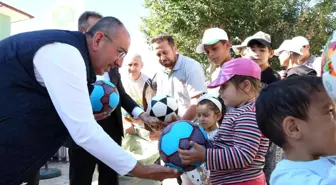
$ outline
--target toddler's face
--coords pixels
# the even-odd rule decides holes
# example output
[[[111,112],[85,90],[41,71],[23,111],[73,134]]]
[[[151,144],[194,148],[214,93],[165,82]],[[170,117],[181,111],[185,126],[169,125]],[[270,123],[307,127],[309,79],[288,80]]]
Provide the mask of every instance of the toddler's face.
[[[217,128],[216,122],[219,120],[221,116],[220,114],[216,114],[213,110],[209,109],[209,107],[205,104],[203,105],[197,105],[196,111],[199,124],[206,130],[213,130],[213,128]]]
[[[241,102],[242,101],[240,96],[241,94],[241,93],[235,86],[232,82],[228,81],[220,86],[219,93],[224,102],[225,105],[229,107],[238,107]]]
[[[336,155],[336,120],[335,105],[324,90],[322,92],[318,92],[312,97],[312,101],[310,106],[308,110],[308,118],[307,123],[303,129],[303,139],[305,146],[312,155],[317,157],[321,156]]]

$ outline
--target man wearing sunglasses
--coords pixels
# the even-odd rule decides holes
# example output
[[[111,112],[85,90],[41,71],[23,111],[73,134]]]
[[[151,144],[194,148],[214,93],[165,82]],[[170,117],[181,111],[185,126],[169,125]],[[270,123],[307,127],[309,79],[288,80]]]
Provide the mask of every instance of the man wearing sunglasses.
[[[147,118],[147,114],[142,109],[138,107],[137,103],[125,92],[120,76],[119,69],[122,65],[123,59],[128,52],[112,38],[106,34],[104,34],[105,40],[115,47],[115,52],[110,54],[117,54],[116,66],[111,68],[109,71],[104,73],[104,75],[97,75],[97,80],[108,80],[117,86],[120,96],[120,104],[109,116],[103,113],[95,114],[95,118],[107,134],[119,145],[121,145],[123,133],[123,127],[121,106],[135,117],[138,117],[145,122]],[[69,169],[70,185],[91,185],[92,178],[96,165],[98,165],[99,176],[98,180],[100,185],[112,185],[110,184],[118,185],[118,174],[102,162],[97,159],[84,149],[72,142],[69,147],[69,153],[70,167]],[[78,18],[78,30],[85,34],[93,35],[92,31],[89,29],[98,22],[103,16],[96,12],[86,11]]]
[[[130,44],[130,36],[123,24],[117,19],[113,17],[105,17],[100,20],[85,34],[78,32],[59,30],[43,30],[23,33],[9,37],[0,41],[0,105],[0,165],[0,184],[13,185],[21,184],[24,179],[41,168],[56,152],[64,142],[70,132],[74,142],[121,175],[130,173],[138,177],[159,180],[175,177],[178,175],[176,170],[156,165],[144,165],[138,162],[129,154],[121,149],[118,145],[102,128],[96,121],[93,115],[89,95],[93,88],[92,83],[96,82],[96,75],[103,75],[112,68],[120,66],[122,62],[121,47],[127,52]],[[158,121],[142,113],[139,117],[147,118],[144,123],[152,123]]]

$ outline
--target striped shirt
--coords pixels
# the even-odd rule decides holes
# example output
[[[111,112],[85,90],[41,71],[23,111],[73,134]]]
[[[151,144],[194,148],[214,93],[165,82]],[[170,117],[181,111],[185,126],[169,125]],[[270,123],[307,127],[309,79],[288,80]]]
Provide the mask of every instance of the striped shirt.
[[[231,111],[226,114],[222,123],[214,140],[210,142],[210,147],[206,151],[206,163],[207,167],[211,172],[210,180],[213,185],[231,184],[244,182],[256,179],[262,177],[265,160],[265,156],[268,149],[269,140],[261,134],[256,121],[255,108],[255,104],[254,100],[245,105]]]

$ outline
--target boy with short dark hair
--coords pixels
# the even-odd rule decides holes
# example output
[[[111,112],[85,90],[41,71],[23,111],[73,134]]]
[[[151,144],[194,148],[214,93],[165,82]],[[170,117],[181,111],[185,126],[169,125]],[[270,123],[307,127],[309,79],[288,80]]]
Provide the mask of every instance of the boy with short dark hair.
[[[269,61],[273,56],[274,54],[271,41],[271,36],[268,34],[260,31],[249,37],[247,44],[247,53],[245,57],[249,58],[253,60],[258,64],[261,69],[261,82],[263,87],[268,85],[281,79],[280,75],[270,66]],[[265,157],[265,162],[264,171],[266,178],[267,184],[271,174],[275,167],[277,162],[281,160],[283,155],[283,151],[278,147],[274,144],[270,142],[269,148],[267,153]]]
[[[328,95],[323,85],[321,78],[314,76],[297,76],[284,80],[280,81],[268,86],[262,90],[256,102],[256,114],[258,126],[262,133],[274,143],[283,148],[286,158],[278,163],[271,176],[270,184],[275,185],[330,185],[336,183],[336,128],[335,105]]]
[[[274,52],[272,46],[271,39],[270,35],[261,31],[260,31],[255,34],[249,38],[249,42],[247,44],[248,49],[247,56],[245,56],[255,61],[260,67],[262,71],[261,76],[261,81],[264,85],[268,85],[276,81],[281,79],[279,74],[270,67],[269,60],[273,58]]]

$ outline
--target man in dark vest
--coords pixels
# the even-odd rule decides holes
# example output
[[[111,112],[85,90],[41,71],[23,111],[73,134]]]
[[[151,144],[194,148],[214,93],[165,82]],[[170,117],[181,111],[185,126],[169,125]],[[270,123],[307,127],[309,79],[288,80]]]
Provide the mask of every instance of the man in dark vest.
[[[130,45],[130,36],[123,24],[117,19],[113,17],[104,17],[98,22],[86,33],[57,30],[44,30],[24,33],[12,36],[0,41],[0,165],[0,185],[18,185],[28,176],[36,171],[50,159],[64,142],[69,133],[75,142],[81,147],[121,175],[130,173],[138,177],[159,180],[178,176],[177,171],[172,169],[156,165],[144,165],[138,162],[129,154],[121,149],[118,145],[97,123],[93,115],[89,95],[92,90],[92,83],[96,81],[96,75],[102,75],[111,68],[122,65],[122,60]],[[157,121],[143,113],[146,122],[152,124]]]
[[[99,185],[119,185],[119,176],[117,173],[84,149],[77,145],[72,141],[69,147],[69,156],[70,164],[69,173],[70,185],[91,185],[93,175],[96,165],[98,166],[99,175],[98,180]],[[108,80],[115,84],[120,94],[120,104],[109,116],[102,114],[95,114],[96,119],[106,133],[119,145],[121,144],[123,133],[123,126],[121,108],[122,107],[126,110],[135,117],[139,117],[143,120],[143,110],[138,105],[125,91],[121,79],[119,71],[121,65],[110,69],[109,72],[105,72],[103,76],[97,76],[97,80],[102,79]],[[86,11],[78,18],[78,30],[85,34],[95,24],[100,20],[103,16],[96,12],[90,11]]]

